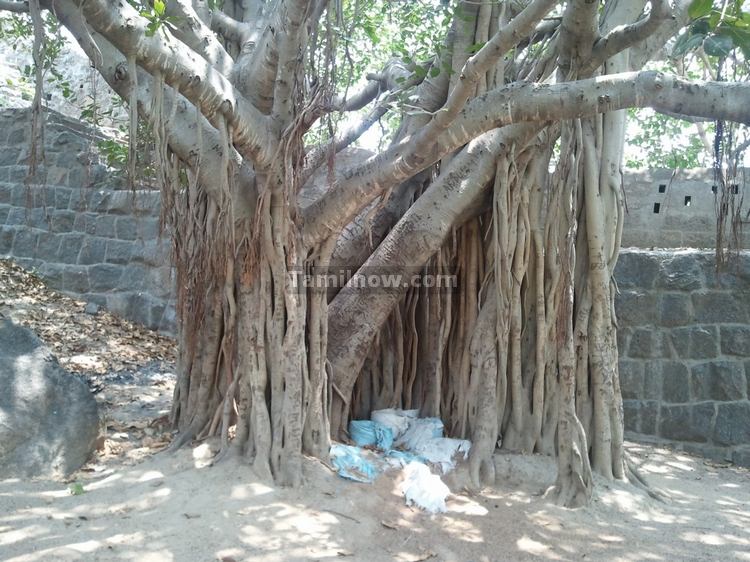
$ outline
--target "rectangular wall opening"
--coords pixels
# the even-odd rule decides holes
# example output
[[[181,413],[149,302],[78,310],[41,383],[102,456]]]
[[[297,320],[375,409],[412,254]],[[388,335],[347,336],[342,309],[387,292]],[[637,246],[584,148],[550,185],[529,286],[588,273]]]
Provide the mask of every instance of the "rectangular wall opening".
[[[688,207],[691,206],[692,201],[692,197],[690,196],[685,196],[684,201],[684,206]]]
[[[658,188],[658,192],[661,193],[665,193],[666,191],[666,184],[659,184]]]
[[[653,213],[658,214],[659,214],[660,210],[660,203],[656,202],[658,203],[654,203],[653,212]]]

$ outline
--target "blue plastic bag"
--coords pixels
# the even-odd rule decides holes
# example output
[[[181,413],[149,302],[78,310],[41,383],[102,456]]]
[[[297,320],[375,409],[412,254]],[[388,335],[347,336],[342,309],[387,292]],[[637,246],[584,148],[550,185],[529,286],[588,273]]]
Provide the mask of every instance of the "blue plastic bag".
[[[330,453],[332,463],[341,477],[351,480],[364,483],[370,483],[378,476],[378,470],[372,464],[362,457],[361,450],[357,447],[335,443],[331,446]]]
[[[390,428],[380,423],[368,420],[352,420],[349,425],[349,432],[350,436],[357,446],[364,447],[373,445],[380,449],[385,451],[391,449],[393,442],[393,432]]]

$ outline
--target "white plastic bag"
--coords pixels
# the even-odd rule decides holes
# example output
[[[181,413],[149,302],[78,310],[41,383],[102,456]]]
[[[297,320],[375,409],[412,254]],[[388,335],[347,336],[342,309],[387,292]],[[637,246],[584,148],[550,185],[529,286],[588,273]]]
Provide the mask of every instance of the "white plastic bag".
[[[422,441],[413,451],[430,463],[439,464],[441,469],[442,474],[446,474],[455,468],[454,456],[461,455],[464,460],[467,458],[471,447],[471,441],[449,438],[444,438],[440,437]]]
[[[393,434],[393,439],[398,439],[408,428],[411,422],[418,417],[419,410],[405,410],[390,408],[388,409],[376,410],[371,413],[371,420],[390,428]]]
[[[404,468],[405,479],[401,486],[401,491],[405,497],[407,505],[415,505],[424,510],[433,514],[446,511],[445,499],[450,494],[450,490],[442,481],[438,475],[433,475],[425,464],[413,461]]]
[[[443,433],[443,422],[438,418],[422,418],[412,420],[407,430],[395,443],[396,446],[401,446],[406,449],[411,451],[418,452],[419,448],[432,439],[442,437]]]

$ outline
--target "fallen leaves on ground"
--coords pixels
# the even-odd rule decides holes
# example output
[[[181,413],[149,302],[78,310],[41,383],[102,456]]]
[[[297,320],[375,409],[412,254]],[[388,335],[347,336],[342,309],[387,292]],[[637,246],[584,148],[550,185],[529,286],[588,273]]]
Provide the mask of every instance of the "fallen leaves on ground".
[[[174,362],[176,354],[175,340],[121,318],[101,308],[93,315],[85,312],[86,303],[48,288],[40,278],[7,260],[0,260],[0,316],[6,316],[34,331],[50,348],[64,367],[71,372],[86,373],[103,373],[131,370],[153,362]]]

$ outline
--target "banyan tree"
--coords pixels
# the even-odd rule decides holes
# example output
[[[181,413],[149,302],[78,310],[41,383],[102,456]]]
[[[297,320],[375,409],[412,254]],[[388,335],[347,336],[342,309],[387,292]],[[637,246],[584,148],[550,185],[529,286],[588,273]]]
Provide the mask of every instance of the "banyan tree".
[[[291,485],[299,484],[303,454],[327,458],[331,440],[344,438],[349,420],[386,407],[419,408],[422,415],[440,416],[449,435],[472,439],[469,470],[476,486],[494,480],[494,449],[557,455],[559,476],[550,493],[565,506],[585,503],[592,493],[592,470],[606,478],[633,478],[623,446],[623,414],[618,377],[614,269],[627,216],[621,166],[628,108],[649,108],[671,115],[744,123],[750,121],[750,86],[742,82],[693,80],[648,68],[649,61],[667,56],[677,41],[705,50],[706,57],[744,59],[744,35],[732,32],[743,15],[737,3],[676,0],[500,0],[496,1],[280,0],[32,0],[0,2],[0,8],[29,13],[36,32],[35,57],[43,56],[42,14],[47,10],[75,37],[95,68],[128,104],[133,132],[139,119],[153,132],[164,225],[172,242],[179,317],[179,374],[172,411],[176,446],[218,434],[225,455],[249,464],[257,474]],[[354,273],[344,286],[305,281],[348,269]],[[379,150],[356,148],[359,138],[381,130]],[[374,288],[371,277],[385,274],[412,281]],[[428,276],[455,280],[449,288],[426,283]]]

